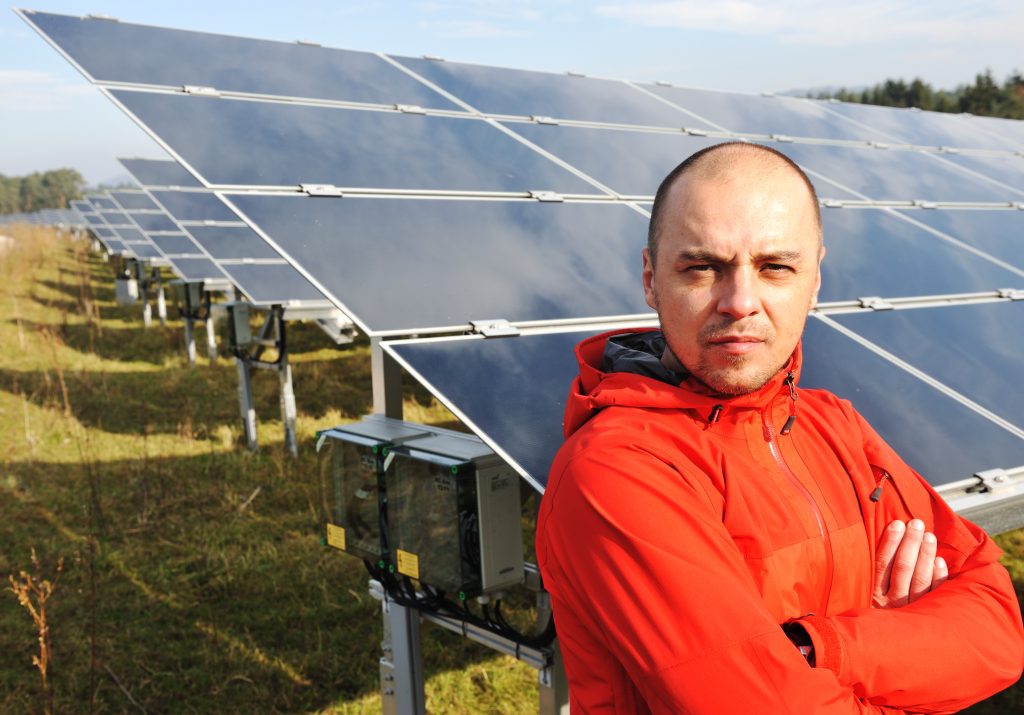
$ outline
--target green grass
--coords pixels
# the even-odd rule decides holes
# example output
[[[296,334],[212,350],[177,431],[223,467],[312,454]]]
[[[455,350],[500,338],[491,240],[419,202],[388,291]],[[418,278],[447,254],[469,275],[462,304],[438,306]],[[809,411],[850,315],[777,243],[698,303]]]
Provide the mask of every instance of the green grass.
[[[32,568],[32,549],[40,556],[39,577],[52,577],[61,558],[65,567],[48,607],[53,646],[49,672],[58,712],[289,713],[378,713],[379,604],[369,596],[362,564],[319,545],[314,430],[361,417],[370,410],[369,350],[365,340],[338,350],[315,328],[289,323],[289,348],[294,369],[300,453],[296,461],[284,457],[276,375],[257,370],[255,385],[261,449],[253,455],[242,449],[235,366],[227,358],[190,368],[185,361],[180,320],[143,328],[140,306],[115,306],[111,268],[82,244],[59,238],[47,229],[4,229],[18,241],[0,260],[0,520],[0,579]],[[423,643],[428,713],[535,713],[536,670],[441,630],[426,628]],[[0,713],[44,712],[46,703],[32,658],[38,650],[36,629],[25,610],[7,590],[0,592]],[[451,426],[452,416],[416,386],[406,384],[405,411],[410,420]],[[1024,592],[1024,530],[999,537],[1018,590]],[[975,714],[1024,712],[1024,684],[972,709]]]

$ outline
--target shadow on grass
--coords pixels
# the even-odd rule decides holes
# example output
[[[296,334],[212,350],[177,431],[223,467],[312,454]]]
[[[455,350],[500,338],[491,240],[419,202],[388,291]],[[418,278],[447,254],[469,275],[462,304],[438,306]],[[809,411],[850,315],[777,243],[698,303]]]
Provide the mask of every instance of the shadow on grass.
[[[303,713],[327,708],[377,692],[381,607],[367,594],[367,575],[361,562],[320,545],[316,514],[317,492],[315,455],[307,448],[296,462],[277,458],[281,445],[273,445],[263,454],[212,453],[185,459],[155,459],[74,465],[34,462],[11,465],[0,488],[0,573],[11,573],[28,566],[32,547],[40,553],[44,575],[53,573],[57,558],[64,558],[64,573],[50,604],[53,644],[52,677],[60,713],[87,710],[91,677],[95,678],[96,711]],[[11,596],[0,602],[0,712],[26,712],[38,707],[38,676],[30,666],[36,638],[27,615]],[[491,660],[493,653],[445,634],[427,633],[425,648],[427,676]],[[94,561],[86,536],[96,534]],[[95,661],[89,655],[95,626]]]

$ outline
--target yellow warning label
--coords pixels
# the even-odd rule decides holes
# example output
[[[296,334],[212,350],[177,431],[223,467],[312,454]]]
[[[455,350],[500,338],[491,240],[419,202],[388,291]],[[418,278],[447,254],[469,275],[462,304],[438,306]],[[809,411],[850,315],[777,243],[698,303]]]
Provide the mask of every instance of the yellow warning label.
[[[345,550],[346,546],[345,529],[339,526],[329,523],[326,526],[326,531],[327,543],[333,547],[341,550]]]
[[[399,573],[415,579],[419,579],[419,574],[418,555],[398,549],[397,550],[397,569]]]

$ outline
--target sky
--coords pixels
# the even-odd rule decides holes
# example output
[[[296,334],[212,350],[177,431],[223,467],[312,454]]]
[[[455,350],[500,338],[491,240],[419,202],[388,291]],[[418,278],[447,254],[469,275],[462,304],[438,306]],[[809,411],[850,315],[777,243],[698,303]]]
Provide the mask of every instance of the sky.
[[[999,81],[1024,66],[1024,2],[1020,0],[843,0],[678,0],[662,2],[625,2],[621,0],[461,0],[396,0],[380,3],[344,0],[291,0],[287,3],[232,0],[125,1],[121,0],[51,0],[25,8],[73,15],[102,14],[130,22],[284,41],[309,40],[333,47],[405,55],[437,55],[453,61],[643,81],[666,81],[683,86],[757,93],[873,85],[889,78],[921,78],[937,89],[954,89],[988,67]],[[76,168],[93,185],[124,177],[115,156],[165,157],[161,149],[106,99],[12,11],[0,12],[0,175],[16,176],[63,167]]]

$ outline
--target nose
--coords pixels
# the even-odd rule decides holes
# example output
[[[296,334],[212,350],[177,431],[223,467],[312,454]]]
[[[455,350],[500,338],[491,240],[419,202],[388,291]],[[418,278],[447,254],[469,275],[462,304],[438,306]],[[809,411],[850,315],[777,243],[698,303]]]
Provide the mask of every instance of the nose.
[[[753,272],[745,267],[741,267],[727,273],[720,282],[720,291],[718,296],[717,309],[719,313],[728,315],[735,319],[741,319],[760,312],[760,298],[758,292],[757,279]]]

